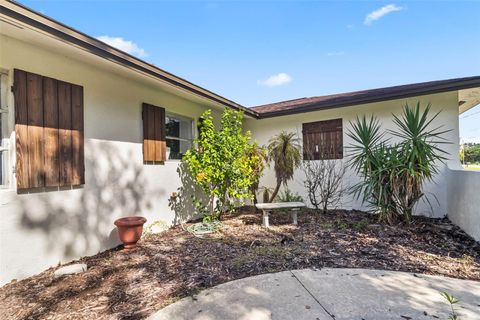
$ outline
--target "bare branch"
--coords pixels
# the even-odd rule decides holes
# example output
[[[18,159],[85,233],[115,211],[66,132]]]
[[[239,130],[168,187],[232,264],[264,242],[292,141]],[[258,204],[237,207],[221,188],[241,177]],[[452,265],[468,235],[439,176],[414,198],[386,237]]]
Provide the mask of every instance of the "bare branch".
[[[336,208],[340,203],[343,195],[346,190],[343,185],[343,180],[346,170],[341,161],[335,160],[304,160],[301,166],[301,168],[305,175],[304,185],[307,190],[310,203],[317,209],[321,209],[323,213],[326,213],[328,208]]]

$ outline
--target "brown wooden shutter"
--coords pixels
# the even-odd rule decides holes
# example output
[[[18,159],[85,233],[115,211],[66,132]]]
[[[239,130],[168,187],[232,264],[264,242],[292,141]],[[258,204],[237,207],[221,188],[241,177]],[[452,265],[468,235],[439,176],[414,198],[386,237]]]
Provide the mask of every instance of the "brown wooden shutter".
[[[27,143],[28,139],[27,131],[28,127],[27,98],[27,76],[26,72],[15,70],[14,75],[14,85],[15,107],[15,123],[16,157],[16,171],[17,189],[29,188],[29,177],[28,172],[29,168],[28,147]]]
[[[72,123],[71,104],[71,88],[70,84],[60,81],[58,83],[59,118],[59,125],[58,129],[59,141],[59,168],[60,180],[59,185],[70,185],[72,181],[72,140],[71,127]]]
[[[80,185],[85,183],[84,174],[83,101],[83,87],[20,70],[15,70],[14,75],[16,150],[16,166],[17,188],[22,189],[45,187],[54,187]]]
[[[57,81],[50,78],[44,78],[44,97],[43,95],[44,103],[44,127],[45,149],[45,186],[50,187],[59,186],[59,138],[58,134],[59,118],[59,112],[57,88],[58,88]]]
[[[332,120],[320,121],[308,123],[303,123],[303,146],[304,160],[340,159],[343,158],[343,136],[342,119],[334,119]]]
[[[160,107],[144,103],[143,102],[142,108],[143,130],[144,139],[143,140],[143,158],[145,162],[162,162],[166,161],[166,139],[165,116],[165,109]]]
[[[72,117],[72,185],[80,185],[85,183],[85,178],[84,174],[85,170],[84,163],[84,127],[83,104],[83,87],[72,84],[71,92],[72,94],[72,111],[71,109]]]

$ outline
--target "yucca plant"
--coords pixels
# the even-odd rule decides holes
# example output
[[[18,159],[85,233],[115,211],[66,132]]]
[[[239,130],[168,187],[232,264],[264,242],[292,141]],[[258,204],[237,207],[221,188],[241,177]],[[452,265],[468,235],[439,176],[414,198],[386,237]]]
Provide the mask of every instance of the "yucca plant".
[[[374,116],[368,119],[364,116],[351,123],[351,130],[346,134],[355,142],[348,147],[351,151],[349,165],[363,180],[353,187],[352,191],[355,196],[370,204],[379,215],[380,219],[391,224],[401,219],[409,224],[415,206],[424,196],[422,189],[425,182],[433,179],[434,175],[438,172],[437,163],[445,160],[445,151],[439,148],[440,144],[446,143],[442,135],[448,131],[440,128],[430,128],[432,121],[438,116],[439,112],[429,118],[430,104],[422,112],[419,102],[413,109],[406,104],[401,116],[392,115],[397,129],[386,131],[393,137],[397,138],[398,142],[392,144],[391,139],[385,139],[378,121]]]
[[[429,103],[422,113],[419,101],[414,109],[407,106],[404,107],[402,117],[394,116],[394,122],[398,129],[396,130],[388,130],[390,134],[401,139],[397,146],[401,162],[395,173],[397,182],[394,186],[394,193],[395,202],[398,207],[398,211],[403,213],[405,218],[409,222],[411,218],[414,205],[424,196],[422,188],[425,181],[431,181],[438,170],[436,162],[446,160],[445,156],[446,152],[437,146],[447,143],[442,134],[451,130],[443,130],[439,127],[430,129],[433,120],[438,116],[440,112],[438,112],[431,117],[428,116],[431,106]]]

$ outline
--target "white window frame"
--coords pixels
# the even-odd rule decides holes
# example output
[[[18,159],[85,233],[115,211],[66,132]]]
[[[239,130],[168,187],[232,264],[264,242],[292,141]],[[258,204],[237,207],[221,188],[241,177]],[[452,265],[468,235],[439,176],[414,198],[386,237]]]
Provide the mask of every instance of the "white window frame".
[[[2,172],[2,176],[4,179],[4,183],[0,182],[0,189],[2,190],[10,188],[13,180],[13,170],[11,170],[13,162],[11,146],[12,146],[11,139],[13,125],[12,122],[13,121],[12,108],[9,107],[11,102],[11,93],[9,89],[10,88],[9,73],[8,69],[0,68],[0,113],[3,115],[1,121],[3,121],[1,128],[2,132],[0,132],[0,156],[3,157],[3,165],[0,169]]]
[[[191,127],[192,139],[187,139],[176,137],[166,135],[165,138],[166,139],[181,141],[188,142],[193,146],[194,141],[196,136],[195,129],[195,119],[187,116],[166,111],[165,113],[165,117],[179,118],[180,119],[187,120],[191,123]],[[178,162],[182,160],[180,159],[166,159],[166,161],[173,162]],[[165,127],[167,123],[165,120]]]

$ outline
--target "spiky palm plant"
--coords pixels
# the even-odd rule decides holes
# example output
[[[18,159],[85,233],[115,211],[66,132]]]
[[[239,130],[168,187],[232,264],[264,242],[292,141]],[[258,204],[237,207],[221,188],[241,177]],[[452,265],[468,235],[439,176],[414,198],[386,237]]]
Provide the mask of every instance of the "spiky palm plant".
[[[440,126],[431,130],[430,126],[439,113],[429,117],[430,105],[427,105],[422,112],[419,102],[413,109],[406,104],[401,116],[392,115],[397,129],[386,131],[400,141],[396,143],[390,143],[390,139],[384,139],[378,119],[371,117],[368,121],[366,117],[358,118],[351,125],[351,129],[347,134],[354,142],[349,148],[352,152],[348,163],[363,180],[352,188],[353,192],[357,198],[361,198],[372,206],[379,215],[380,219],[392,224],[400,218],[409,223],[411,219],[414,206],[425,196],[422,189],[425,182],[433,179],[434,175],[438,172],[437,163],[445,160],[445,151],[439,148],[440,144],[446,143],[442,135],[449,130],[440,130]]]
[[[430,128],[433,121],[441,112],[438,112],[429,118],[429,113],[431,106],[429,103],[422,112],[419,101],[415,108],[410,108],[408,104],[404,107],[402,117],[394,116],[394,122],[398,129],[396,130],[388,130],[390,134],[401,139],[401,141],[397,146],[401,161],[401,166],[397,168],[396,177],[398,183],[393,186],[396,205],[398,206],[398,211],[403,213],[408,222],[410,221],[414,205],[424,196],[422,189],[425,181],[431,181],[438,172],[437,161],[444,162],[446,152],[437,146],[448,142],[443,138],[443,134],[451,130],[441,130],[441,127]]]
[[[274,163],[274,169],[276,177],[276,186],[271,195],[269,202],[273,201],[277,195],[282,184],[286,185],[288,181],[293,178],[294,170],[300,165],[301,159],[301,150],[298,137],[294,132],[288,132],[282,131],[282,132],[274,136],[269,140],[268,148],[268,160]]]
[[[348,165],[361,177],[361,181],[353,186],[351,190],[356,198],[360,198],[371,206],[378,215],[380,220],[393,224],[394,218],[394,204],[391,197],[392,191],[390,181],[392,164],[396,154],[383,139],[383,134],[378,120],[372,116],[369,120],[364,116],[361,118],[357,118],[355,122],[351,123],[351,128],[346,134],[355,142],[346,148],[351,149],[351,155],[348,161]]]

